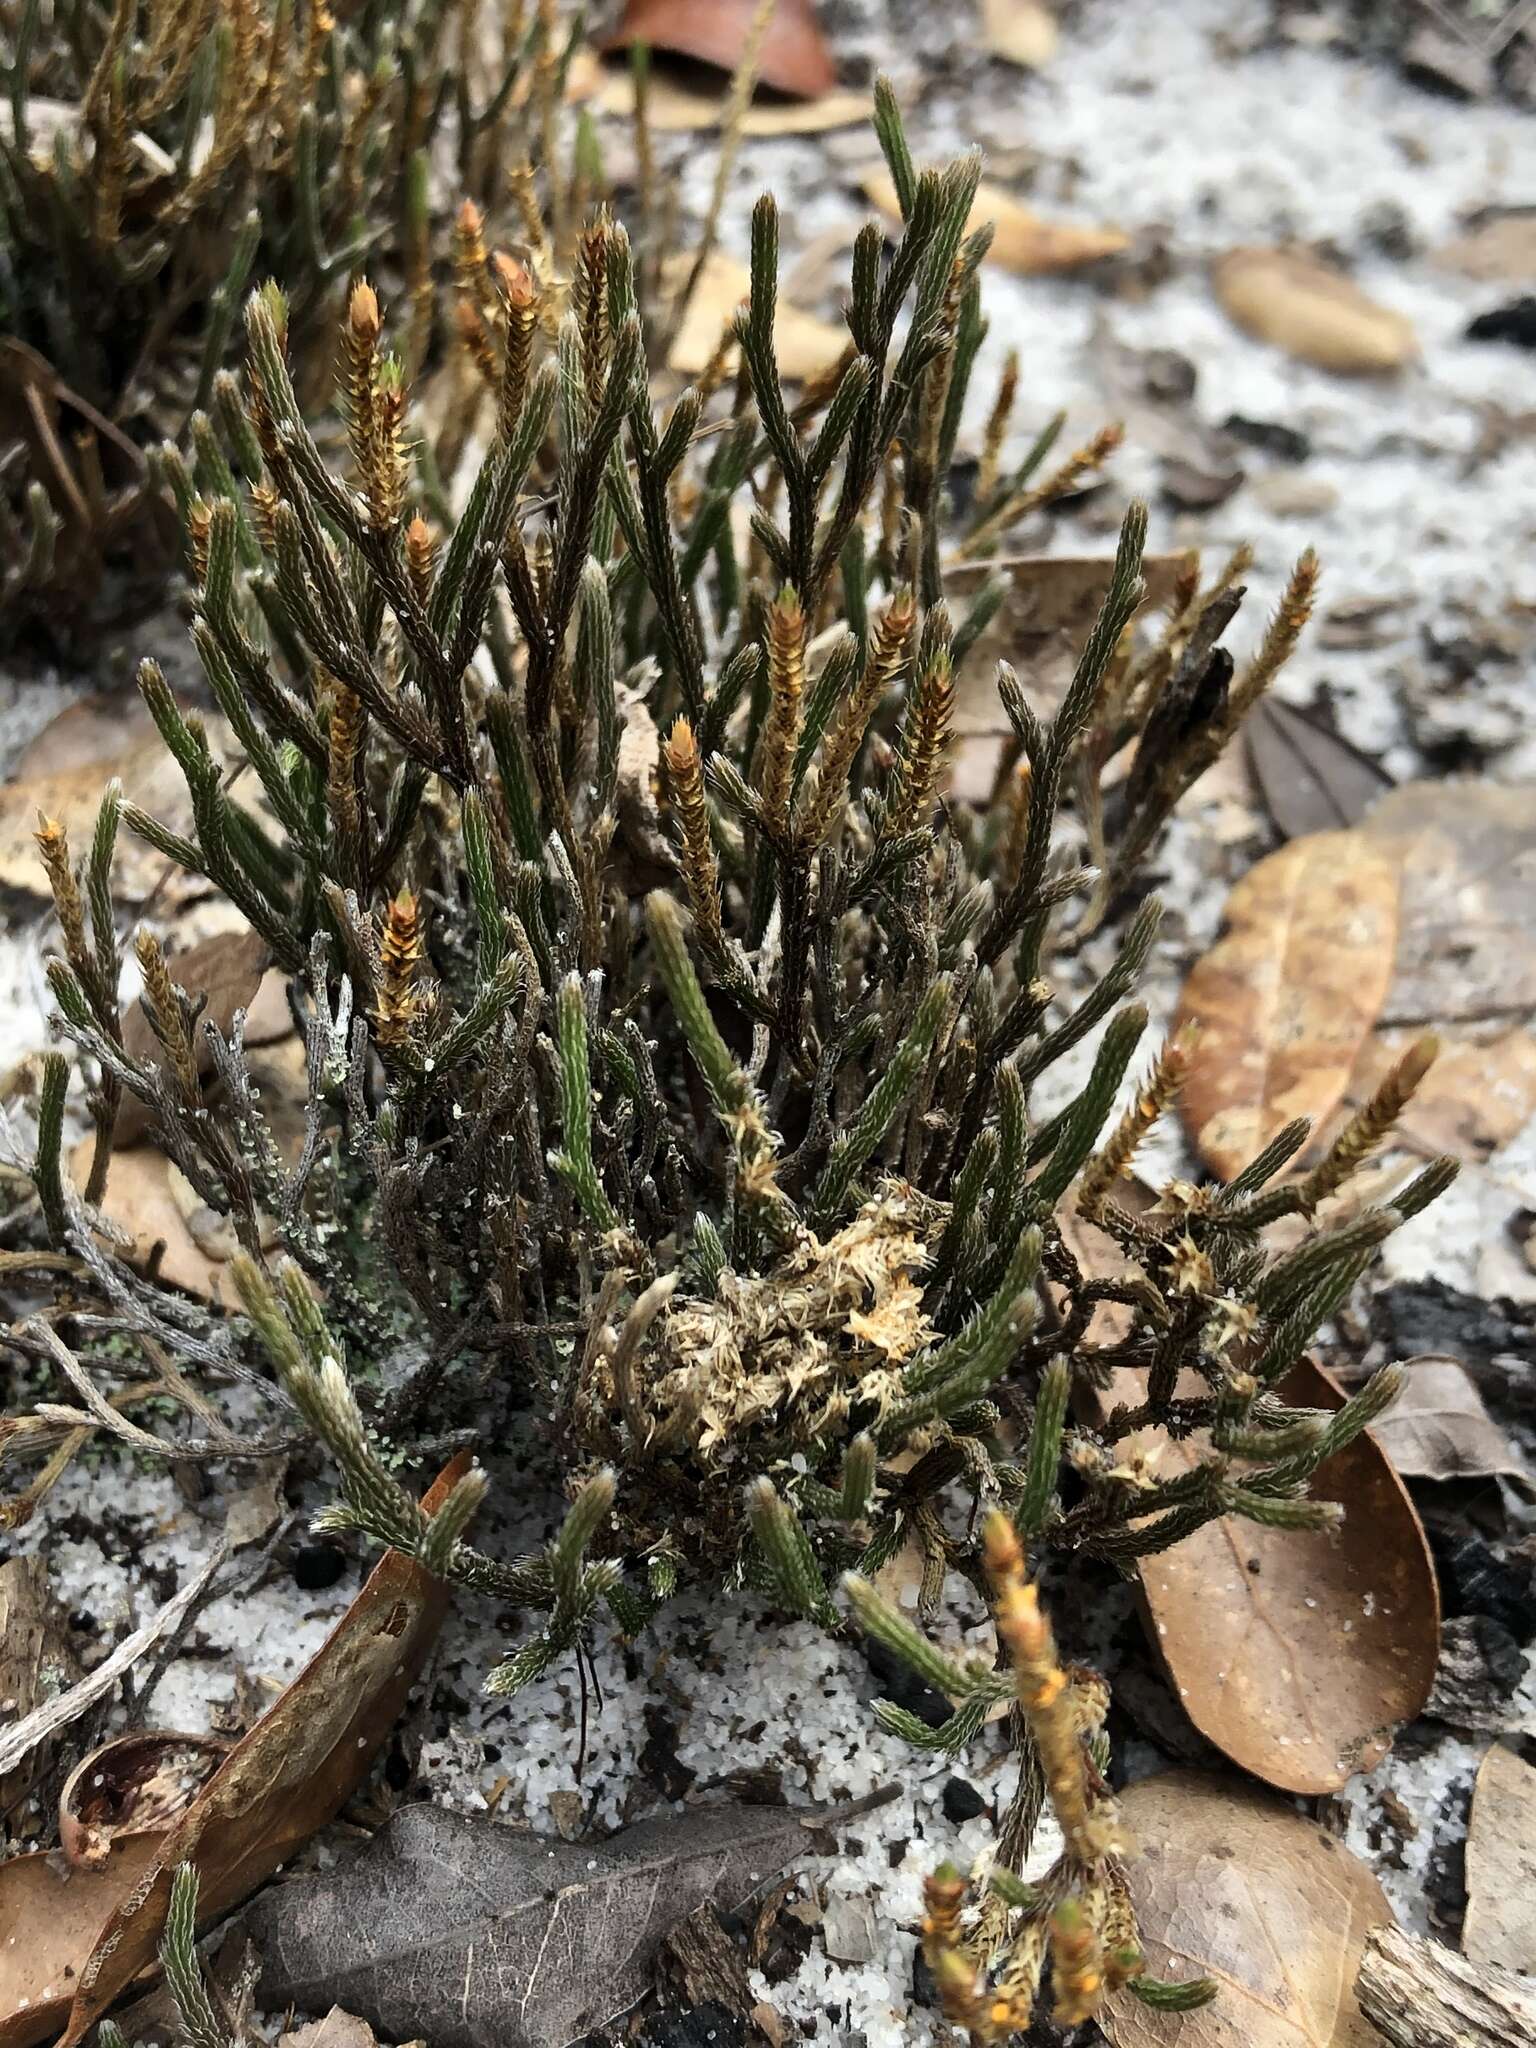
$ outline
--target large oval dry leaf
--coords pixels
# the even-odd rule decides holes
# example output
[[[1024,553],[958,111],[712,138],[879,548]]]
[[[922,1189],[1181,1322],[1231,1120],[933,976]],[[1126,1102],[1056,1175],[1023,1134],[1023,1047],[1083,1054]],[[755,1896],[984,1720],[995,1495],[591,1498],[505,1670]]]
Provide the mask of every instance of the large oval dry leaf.
[[[1500,1743],[1492,1746],[1484,1759],[1476,1779],[1466,1847],[1467,1910],[1462,1935],[1463,1950],[1474,1962],[1495,1965],[1529,1975],[1536,1972],[1536,1770]]]
[[[1122,1797],[1123,1812],[1141,1848],[1127,1868],[1150,1972],[1179,1980],[1209,1974],[1220,1986],[1215,2002],[1185,2015],[1150,2010],[1125,1991],[1113,1995],[1101,2020],[1115,2048],[1380,2048],[1379,2038],[1359,2009],[1354,1987],[1366,1935],[1392,1918],[1376,1876],[1329,1834],[1282,1802],[1235,1781],[1192,1772],[1172,1772],[1133,1784]]]
[[[1232,1177],[1293,1117],[1326,1118],[1340,1102],[1363,1044],[1377,1021],[1392,980],[1397,940],[1398,867],[1388,851],[1361,833],[1320,833],[1296,840],[1256,865],[1231,892],[1226,909],[1228,932],[1193,969],[1182,992],[1181,1019],[1201,1026],[1199,1050],[1181,1101],[1181,1115],[1203,1163],[1222,1178]]]
[[[1425,1535],[1405,1488],[1368,1432],[1327,1463],[1313,1483],[1314,1497],[1339,1502],[1345,1518],[1334,1531],[1281,1531],[1235,1517],[1219,1518],[1169,1550],[1141,1561],[1141,1579],[1152,1634],[1186,1711],[1200,1732],[1234,1762],[1283,1791],[1315,1795],[1334,1791],[1385,1755],[1397,1725],[1420,1713],[1433,1686],[1439,1643],[1438,1590]],[[1314,1364],[1303,1360],[1282,1385],[1282,1399],[1301,1407],[1331,1409],[1341,1405],[1342,1393]],[[1175,1445],[1163,1469],[1199,1452]]]
[[[1418,353],[1414,327],[1402,316],[1371,299],[1348,278],[1309,254],[1273,248],[1249,247],[1229,251],[1214,267],[1215,291],[1225,311],[1245,332],[1280,348],[1293,357],[1339,373],[1378,374],[1401,368]]]
[[[363,1778],[398,1717],[448,1606],[447,1588],[412,1559],[391,1550],[382,1559],[313,1660],[239,1743],[172,1829],[151,1841],[151,1853],[132,1893],[113,1902],[80,1971],[64,2047],[75,2048],[141,1972],[153,1965],[176,1867],[190,1860],[199,1869],[199,1924],[219,1918],[280,1866],[337,1811]],[[463,1452],[439,1476],[422,1501],[427,1513],[435,1512],[468,1465]],[[54,2027],[0,2037],[0,2048],[22,2048],[54,2031]]]
[[[1099,225],[1046,221],[1024,206],[1001,186],[982,181],[965,225],[967,234],[992,224],[994,232],[987,259],[1017,275],[1050,274],[1075,270],[1119,253],[1129,246],[1129,236],[1120,230]],[[888,172],[882,166],[866,173],[860,182],[867,198],[894,224],[901,221],[901,211],[894,184]]]
[[[739,62],[758,7],[758,0],[656,0],[628,0],[618,24],[601,47],[610,50],[641,43],[732,71]],[[830,49],[820,29],[811,0],[778,0],[761,41],[758,68],[759,81],[772,89],[808,99],[830,92],[836,84],[836,69]]]

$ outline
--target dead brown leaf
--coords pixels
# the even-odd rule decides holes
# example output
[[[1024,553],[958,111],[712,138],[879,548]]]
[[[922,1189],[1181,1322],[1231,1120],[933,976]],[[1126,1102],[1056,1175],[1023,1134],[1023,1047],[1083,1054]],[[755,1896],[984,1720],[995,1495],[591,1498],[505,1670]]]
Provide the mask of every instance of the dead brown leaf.
[[[1200,1048],[1180,1106],[1201,1162],[1225,1179],[1236,1173],[1293,1117],[1323,1120],[1338,1106],[1391,985],[1397,940],[1399,870],[1386,850],[1358,833],[1320,833],[1293,842],[1254,866],[1227,899],[1227,932],[1193,969],[1184,987],[1180,1016],[1200,1025]]]
[[[1048,63],[1055,54],[1059,41],[1059,27],[1053,12],[1039,0],[982,0],[982,36],[985,46],[990,53],[1022,68],[1037,69]]]
[[[1397,1725],[1420,1712],[1433,1686],[1439,1642],[1438,1590],[1427,1542],[1413,1505],[1380,1445],[1366,1432],[1324,1466],[1313,1484],[1314,1496],[1343,1506],[1343,1522],[1330,1532],[1280,1531],[1226,1516],[1141,1564],[1142,1587],[1153,1638],[1186,1711],[1201,1733],[1241,1767],[1285,1791],[1316,1795],[1336,1790],[1385,1755]],[[1281,1399],[1301,1407],[1331,1409],[1342,1405],[1343,1393],[1319,1367],[1303,1360],[1282,1384]],[[1159,1468],[1170,1476],[1200,1454],[1196,1447],[1172,1446]]]
[[[1226,313],[1246,332],[1297,359],[1343,374],[1382,374],[1400,369],[1417,355],[1417,340],[1409,320],[1371,299],[1345,275],[1308,253],[1278,248],[1246,247],[1231,250],[1218,261],[1213,272],[1216,294]]]
[[[203,1735],[160,1731],[138,1731],[109,1740],[86,1755],[66,1778],[59,1801],[60,1847],[67,1863],[78,1869],[101,1869],[107,1864],[114,1842],[133,1833],[163,1833],[230,1749],[228,1741]]]
[[[1120,253],[1129,246],[1130,237],[1121,230],[1100,225],[1047,221],[1020,203],[1000,185],[982,181],[966,223],[967,234],[991,223],[995,229],[987,260],[1020,276],[1054,274],[1079,269]],[[901,221],[901,212],[893,180],[882,166],[868,171],[860,181],[866,196],[894,225]]]
[[[1475,1784],[1466,1847],[1467,1910],[1462,1933],[1462,1949],[1475,1963],[1496,1965],[1528,1975],[1536,1972],[1536,1770],[1501,1744],[1492,1745],[1484,1759]]]
[[[1320,831],[1353,828],[1392,784],[1378,764],[1322,722],[1271,694],[1261,698],[1244,723],[1243,736],[1247,758],[1266,809],[1281,834],[1290,840]]]
[[[0,2048],[29,2048],[56,2035],[67,2018],[80,1967],[108,1914],[130,1895],[153,1865],[158,1840],[150,1834],[123,1839],[112,1852],[106,1869],[74,1872],[55,1851],[37,1851],[0,1864],[0,1987]]]
[[[40,811],[63,822],[76,854],[87,850],[106,779],[116,774],[123,782],[125,795],[177,832],[191,835],[191,806],[185,783],[137,693],[89,697],[67,708],[42,731],[22,753],[0,791],[0,886],[47,898],[48,887],[33,837]],[[169,867],[165,857],[125,830],[119,834],[113,886],[122,901],[142,902]]]
[[[176,1867],[190,1860],[198,1868],[200,1923],[215,1920],[230,1910],[331,1818],[360,1783],[399,1715],[447,1608],[447,1589],[410,1558],[388,1550],[313,1660],[207,1781],[180,1820],[153,1842],[127,1897],[120,1890],[107,1901],[106,1919],[95,1921],[94,1941],[72,1951],[80,1970],[63,2043],[74,2048],[138,1975],[153,1967]],[[45,2023],[6,2034],[0,2020],[0,2048],[24,2048],[55,2030],[64,2016],[57,1999]],[[440,1505],[469,1463],[465,1452],[446,1467],[422,1501],[429,1514]],[[13,2023],[18,2016],[7,2003],[0,2006]]]
[[[601,45],[605,52],[641,43],[732,72],[738,63],[758,9],[758,0],[712,0],[702,7],[693,0],[627,0],[617,26]],[[811,0],[778,0],[761,41],[757,74],[763,86],[809,100],[829,92],[836,86],[836,67]]]
[[[1536,1014],[1536,785],[1462,781],[1408,783],[1381,798],[1359,829],[1392,856],[1402,874],[1400,934],[1391,992],[1381,1020],[1385,1024],[1479,1022]]]
[[[750,291],[750,274],[745,266],[718,250],[708,258],[672,347],[669,366],[686,376],[698,375],[713,356],[726,326]],[[802,311],[780,299],[775,317],[775,340],[781,372],[788,381],[799,382],[818,375],[838,360],[849,340],[845,330]],[[673,274],[673,284],[680,283],[686,261]]]
[[[1531,1475],[1524,1459],[1488,1413],[1477,1386],[1458,1359],[1427,1355],[1405,1361],[1406,1382],[1396,1401],[1375,1426],[1376,1437],[1398,1473],[1405,1477],[1441,1481],[1502,1475],[1527,1481]]]
[[[1372,1928],[1390,1923],[1390,1910],[1375,1876],[1333,1837],[1283,1802],[1236,1781],[1180,1770],[1141,1780],[1121,1795],[1122,1813],[1142,1847],[1127,1867],[1149,1970],[1175,1980],[1209,1974],[1220,1986],[1215,2002],[1186,2014],[1152,2011],[1124,1991],[1114,1993],[1100,2019],[1115,2048],[1379,2048],[1379,2039],[1359,2008],[1354,1987],[1365,1940]]]
[[[874,105],[869,93],[835,89],[816,99],[753,103],[742,120],[742,133],[753,138],[819,133],[866,123]],[[720,127],[726,111],[725,91],[709,92],[655,72],[648,85],[647,108],[650,125],[656,132],[695,132]],[[593,105],[599,114],[626,120],[634,117],[635,93],[633,77],[626,71],[608,73]]]

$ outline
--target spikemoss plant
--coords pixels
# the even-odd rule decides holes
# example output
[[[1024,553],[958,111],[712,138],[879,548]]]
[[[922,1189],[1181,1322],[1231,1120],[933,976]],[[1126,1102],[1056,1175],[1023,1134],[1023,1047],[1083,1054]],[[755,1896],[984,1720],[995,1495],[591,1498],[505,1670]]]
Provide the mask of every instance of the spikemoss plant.
[[[333,1457],[341,1494],[324,1519],[415,1554],[450,1581],[543,1617],[487,1681],[511,1695],[609,1615],[634,1633],[681,1582],[753,1584],[790,1612],[879,1636],[957,1704],[939,1731],[888,1705],[881,1719],[921,1745],[957,1751],[998,1700],[1018,1701],[1023,1767],[970,1962],[957,1962],[958,1901],[939,1879],[929,1941],[957,2013],[1022,2024],[1047,1956],[1067,2016],[1138,1967],[1097,1754],[1103,1686],[1061,1673],[1016,1547],[1132,1563],[1223,1514],[1311,1529],[1335,1513],[1309,1482],[1391,1396],[1385,1373],[1328,1416],[1286,1402],[1285,1374],[1400,1217],[1418,1212],[1454,1169],[1432,1165],[1387,1209],[1340,1210],[1271,1251],[1266,1223],[1308,1224],[1385,1132],[1423,1063],[1411,1058],[1309,1174],[1278,1180],[1308,1135],[1294,1124],[1228,1185],[1170,1184],[1149,1210],[1124,1200],[1125,1175],[1193,1055],[1169,1045],[1116,1116],[1148,1022],[1132,991],[1158,927],[1155,902],[1121,917],[1128,882],[1167,814],[1289,654],[1312,600],[1310,555],[1246,666],[1220,647],[1242,563],[1182,580],[1167,617],[1141,624],[1144,510],[1127,513],[1098,618],[1053,709],[1003,665],[995,683],[1010,728],[988,804],[947,795],[957,692],[1002,585],[950,610],[949,474],[983,323],[978,274],[987,234],[965,234],[979,162],[916,171],[884,87],[877,124],[906,220],[889,253],[872,225],[854,245],[844,363],[794,404],[774,360],[778,212],[758,202],[736,374],[654,411],[626,235],[604,215],[586,226],[562,304],[462,234],[467,340],[494,395],[484,456],[451,529],[424,518],[405,375],[383,351],[378,297],[359,284],[341,337],[348,464],[328,461],[292,388],[283,294],[266,286],[248,301],[244,404],[219,492],[186,487],[200,660],[249,770],[238,787],[152,664],[141,689],[192,794],[189,838],[109,794],[83,883],[50,843],[64,951],[50,971],[61,1014],[96,1075],[97,1163],[82,1201],[59,1170],[63,1059],[49,1075],[36,1179],[49,1229],[82,1285],[181,1373],[261,1370]],[[158,1060],[130,1055],[120,1025],[107,871],[119,821],[235,902],[288,978],[308,1051],[308,1137],[296,1161],[274,1141],[240,1041],[200,1019],[151,939],[139,946]],[[165,1151],[244,1247],[233,1269],[247,1320],[211,1318],[125,1267],[93,1225],[120,1095],[146,1103]],[[453,1426],[545,1438],[564,1464],[570,1516],[548,1550],[507,1560],[466,1540],[489,1476],[478,1466],[429,1523],[398,1467]],[[957,1666],[872,1588],[877,1569],[915,1534],[937,1587],[950,1563],[982,1574],[948,1502],[983,1502],[1011,1667]],[[1015,1877],[1047,1792],[1068,1834],[1067,1864],[1040,1898]],[[1013,506],[1075,481],[1104,448],[994,487]],[[1062,1222],[1075,1210],[1121,1255],[1115,1271],[1087,1269]],[[1084,1081],[1046,1113],[1039,1084],[1092,1043]],[[69,1374],[107,1418],[99,1360],[67,1353]],[[1195,1460],[1164,1476],[1147,1443],[1195,1443]],[[1004,1988],[988,2006],[973,1976],[999,1956]]]
[[[577,170],[553,159],[537,185],[525,162],[536,135],[551,145],[576,31],[558,0],[513,1],[488,22],[474,0],[369,0],[333,11],[321,0],[117,0],[105,8],[25,0],[8,10],[4,108],[0,110],[0,327],[11,344],[0,358],[0,392],[19,431],[0,442],[0,623],[38,622],[76,641],[93,615],[81,583],[108,580],[101,602],[125,605],[174,557],[155,509],[163,493],[145,444],[230,400],[218,387],[250,278],[275,274],[289,291],[297,358],[311,399],[325,394],[338,306],[363,258],[386,262],[410,305],[405,344],[417,362],[426,352],[431,314],[429,156],[451,160],[466,188],[483,192],[522,163],[524,213],[565,212]]]

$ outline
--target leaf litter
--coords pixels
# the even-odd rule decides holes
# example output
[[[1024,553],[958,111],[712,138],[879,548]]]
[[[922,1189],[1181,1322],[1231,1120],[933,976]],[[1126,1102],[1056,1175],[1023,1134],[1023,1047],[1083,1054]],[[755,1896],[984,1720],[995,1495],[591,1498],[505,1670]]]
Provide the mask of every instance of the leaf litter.
[[[1216,2000],[1194,2012],[1153,2011],[1122,1991],[1110,1999],[1104,2026],[1115,2048],[1379,2048],[1379,2038],[1359,2008],[1354,1985],[1366,1937],[1374,1927],[1390,1924],[1391,1913],[1376,1877],[1331,1835],[1281,1801],[1234,1780],[1178,1770],[1139,1782],[1122,1794],[1123,1813],[1142,1845],[1128,1872],[1150,1967],[1162,1977],[1212,1976],[1220,1988]]]
[[[182,1783],[189,1800],[168,1827],[114,1833],[104,1859],[75,1870],[46,1850],[0,1865],[0,1924],[26,1933],[0,1948],[0,2048],[28,2048],[58,2033],[73,2048],[131,1985],[154,1971],[174,1870],[186,1861],[199,1869],[199,1920],[212,1921],[243,1899],[331,1818],[365,1777],[391,1731],[448,1607],[445,1588],[413,1560],[389,1550],[309,1665],[205,1780]],[[468,1466],[465,1453],[443,1472],[422,1503],[430,1513]],[[104,1696],[99,1673],[128,1667],[122,1648],[83,1684]],[[196,1579],[177,1597],[185,1606],[199,1586]]]
[[[560,2048],[631,2007],[650,1985],[650,1963],[665,1933],[706,1902],[739,1906],[809,1848],[813,1832],[836,1827],[884,1800],[879,1793],[838,1805],[806,1809],[725,1805],[642,1821],[604,1842],[567,1842],[431,1806],[404,1807],[345,1867],[264,1893],[245,1921],[264,1958],[261,1994],[270,2005],[340,2002],[390,2037],[422,2034],[437,2048]]]

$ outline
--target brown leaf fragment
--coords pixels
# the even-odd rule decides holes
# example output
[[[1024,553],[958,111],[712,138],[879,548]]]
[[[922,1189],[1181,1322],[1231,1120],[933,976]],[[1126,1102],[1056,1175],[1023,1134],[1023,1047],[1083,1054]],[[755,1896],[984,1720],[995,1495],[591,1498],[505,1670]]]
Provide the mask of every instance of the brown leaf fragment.
[[[1530,1975],[1536,1972],[1536,1770],[1500,1743],[1492,1745],[1480,1766],[1474,1789],[1466,1847],[1467,1910],[1462,1933],[1462,1949],[1474,1963],[1492,1965]]]
[[[1208,1974],[1220,1986],[1214,2002],[1185,2014],[1150,2010],[1125,1990],[1112,1994],[1101,2020],[1114,2048],[1380,2048],[1353,1987],[1369,1930],[1390,1922],[1390,1910],[1374,1874],[1324,1830],[1283,1802],[1235,1780],[1180,1770],[1141,1780],[1121,1795],[1122,1815],[1142,1846],[1127,1868],[1149,1972],[1175,1981]]]
[[[79,1666],[69,1637],[67,1616],[50,1591],[47,1559],[39,1552],[0,1563],[0,1729],[25,1719],[44,1701],[66,1692],[79,1676]],[[0,1777],[0,1839],[29,1838],[35,1831],[25,1823],[24,1807],[29,1795],[50,1770],[50,1758],[41,1744]]]
[[[735,310],[750,294],[750,275],[746,267],[720,251],[708,257],[669,356],[670,367],[688,377],[700,374],[709,363]],[[775,314],[775,339],[781,372],[786,379],[797,383],[817,375],[839,359],[849,339],[843,329],[802,311],[781,299]],[[670,272],[674,283],[682,281],[680,269]]]
[[[49,724],[20,755],[0,793],[0,886],[45,898],[49,890],[33,836],[40,811],[63,824],[76,857],[87,852],[105,781],[114,774],[123,781],[125,795],[181,835],[192,833],[191,801],[182,775],[164,745],[140,697],[121,693],[81,699]],[[167,859],[126,829],[120,832],[113,873],[115,893],[125,902],[141,902],[166,874]]]
[[[1392,2048],[1522,2048],[1536,2037],[1536,1986],[1515,1972],[1473,1963],[1436,1940],[1412,1938],[1393,1925],[1373,1929],[1366,1942],[1357,1983],[1357,1995],[1363,2011]]]
[[[740,130],[747,137],[770,137],[819,133],[866,124],[874,106],[869,93],[836,89],[812,100],[756,101],[747,108]],[[688,82],[653,71],[648,87],[647,108],[650,126],[657,132],[700,132],[721,126],[728,100],[723,86],[717,91],[702,90]],[[631,73],[608,72],[595,99],[597,113],[624,120],[634,117],[635,89]]]
[[[425,1805],[403,1808],[345,1867],[266,1892],[247,1917],[264,1962],[260,1993],[266,2004],[314,2009],[339,2000],[391,2039],[420,2033],[437,2048],[561,2048],[632,2005],[648,1986],[657,1949],[667,1933],[703,1905],[738,1906],[795,1857],[811,1852],[811,1834],[866,1810],[875,1799],[801,1810],[734,1804],[658,1816],[600,1842],[571,1843]]]
[[[1536,1015],[1536,785],[1469,781],[1409,783],[1391,792],[1372,808],[1360,831],[1395,862],[1401,875],[1401,919],[1393,982],[1381,1021],[1385,1024],[1476,1022]]]
[[[1382,374],[1400,369],[1417,355],[1417,340],[1409,320],[1373,300],[1347,277],[1310,253],[1276,248],[1246,247],[1232,250],[1218,261],[1213,272],[1216,294],[1225,311],[1246,332],[1297,359],[1343,374]]]
[[[1374,761],[1315,718],[1270,694],[1260,698],[1242,728],[1248,759],[1263,802],[1278,830],[1288,839],[1358,824],[1372,805],[1391,786],[1391,779]]]
[[[758,0],[712,0],[702,7],[693,0],[627,0],[618,24],[600,46],[607,52],[641,43],[732,72],[738,63],[758,9]],[[768,88],[809,100],[829,92],[836,86],[836,67],[811,0],[778,0],[761,41],[757,77]]]
[[[376,2036],[367,2022],[345,2011],[339,2006],[334,2006],[323,2018],[305,2023],[280,2037],[278,2048],[377,2048]],[[407,2048],[421,2048],[421,2044],[407,2044]]]
[[[1398,877],[1395,861],[1373,841],[1354,833],[1318,833],[1293,842],[1254,866],[1227,899],[1227,932],[1193,969],[1184,987],[1179,1020],[1200,1025],[1200,1046],[1180,1103],[1186,1127],[1204,1165],[1229,1179],[1295,1116],[1324,1119],[1337,1107],[1391,985],[1397,943]]]
[[[1059,41],[1059,27],[1053,12],[1039,0],[982,0],[982,37],[987,51],[1007,62],[1026,69],[1037,69],[1048,63],[1055,54]]]
[[[52,2038],[64,2026],[76,1988],[80,1966],[106,1916],[128,1898],[153,1865],[158,1839],[148,1834],[123,1838],[113,1849],[104,1869],[73,1871],[55,1851],[40,1851],[0,1864],[0,2048],[27,2048]]]
[[[1447,1153],[1477,1165],[1514,1138],[1536,1111],[1536,1035],[1521,1027],[1489,1037],[1468,1026],[1469,1036],[1455,1039],[1440,1031],[1440,1053],[1395,1127],[1396,1138],[1427,1157]],[[1420,1032],[1412,1026],[1378,1030],[1364,1044],[1341,1107],[1352,1110],[1364,1102]]]
[[[1322,1467],[1312,1493],[1344,1507],[1342,1524],[1328,1531],[1275,1530],[1238,1517],[1220,1517],[1170,1549],[1140,1561],[1141,1582],[1152,1636],[1183,1706],[1198,1730],[1234,1762],[1279,1789],[1313,1796],[1337,1790],[1355,1773],[1371,1769],[1389,1749],[1396,1726],[1421,1712],[1434,1683],[1439,1639],[1438,1591],[1427,1541],[1406,1490],[1371,1433],[1364,1433]],[[1283,1383],[1280,1396],[1289,1405],[1324,1410],[1341,1406],[1343,1394],[1319,1368],[1304,1360]],[[1168,1477],[1201,1454],[1198,1446],[1179,1446],[1164,1460],[1159,1473]]]
[[[448,1606],[446,1588],[412,1559],[388,1550],[314,1658],[208,1780],[180,1821],[155,1841],[132,1894],[115,1900],[82,1965],[64,2043],[74,2048],[140,1973],[153,1966],[177,1865],[191,1861],[198,1867],[200,1925],[219,1918],[279,1867],[336,1812],[363,1779],[397,1719]],[[447,1466],[422,1501],[427,1513],[439,1506],[468,1464],[466,1452]],[[16,2036],[18,2043],[45,2038],[42,2032]]]
[[[964,226],[967,234],[991,223],[995,230],[986,260],[1020,276],[1062,273],[1077,270],[1123,252],[1131,243],[1125,231],[1107,226],[1045,220],[1013,197],[1005,188],[983,180]],[[894,225],[901,221],[901,212],[895,186],[884,167],[869,170],[860,181],[866,196]]]
[[[1406,1383],[1397,1399],[1375,1426],[1376,1439],[1398,1472],[1405,1477],[1439,1481],[1500,1475],[1529,1480],[1528,1465],[1487,1411],[1475,1383],[1457,1358],[1425,1355],[1406,1361]]]

